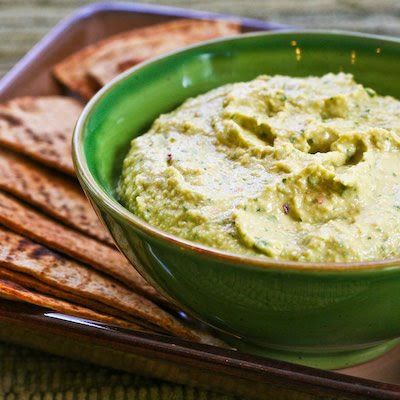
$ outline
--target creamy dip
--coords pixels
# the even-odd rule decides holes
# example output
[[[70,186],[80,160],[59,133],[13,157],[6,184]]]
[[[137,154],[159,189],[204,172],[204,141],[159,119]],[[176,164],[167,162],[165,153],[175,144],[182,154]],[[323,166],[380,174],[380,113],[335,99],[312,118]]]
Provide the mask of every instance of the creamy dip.
[[[150,224],[179,237],[230,252],[299,261],[342,262],[389,259],[400,256],[400,100],[379,96],[371,89],[355,83],[351,74],[338,73],[318,77],[296,78],[284,76],[261,76],[249,82],[230,84],[188,100],[173,112],[160,116],[147,133],[134,139],[124,163],[119,190],[122,203],[135,214]]]

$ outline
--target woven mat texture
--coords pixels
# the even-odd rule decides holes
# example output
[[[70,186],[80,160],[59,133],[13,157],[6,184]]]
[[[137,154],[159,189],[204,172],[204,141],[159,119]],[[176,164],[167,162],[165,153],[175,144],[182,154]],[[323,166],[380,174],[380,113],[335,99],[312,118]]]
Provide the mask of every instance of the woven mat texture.
[[[64,400],[87,399],[91,400],[104,399],[176,400],[237,399],[231,397],[164,382],[131,375],[53,356],[32,350],[0,343],[0,400]],[[333,28],[400,36],[400,0],[268,0],[204,0],[200,2],[196,0],[148,0],[143,2],[206,10],[258,18],[305,27],[326,29]],[[94,1],[70,0],[0,0],[0,78],[28,50],[63,17],[78,7]]]
[[[112,399],[119,400],[239,400],[236,397],[213,393],[180,385],[147,378],[100,367],[47,354],[37,351],[0,342],[0,399],[9,400],[104,400]]]

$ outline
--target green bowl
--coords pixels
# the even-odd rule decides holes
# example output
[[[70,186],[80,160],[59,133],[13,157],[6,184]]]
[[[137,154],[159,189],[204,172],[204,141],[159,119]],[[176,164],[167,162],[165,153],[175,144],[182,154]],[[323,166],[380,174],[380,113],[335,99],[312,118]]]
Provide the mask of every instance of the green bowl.
[[[322,75],[328,72],[346,71],[354,74],[357,81],[384,94],[400,97],[399,63],[400,59],[400,41],[396,39],[337,32],[291,32],[252,34],[209,42],[167,55],[127,71],[102,89],[87,105],[78,122],[73,139],[74,161],[79,179],[86,193],[122,251],[146,279],[180,307],[218,330],[224,339],[238,349],[279,359],[325,368],[338,368],[363,362],[380,354],[395,344],[400,336],[400,260],[352,264],[324,264],[289,262],[230,254],[180,239],[151,226],[131,213],[118,202],[116,191],[122,163],[132,139],[145,131],[159,114],[172,110],[188,98],[229,82],[250,80],[260,74],[282,74],[294,76]]]

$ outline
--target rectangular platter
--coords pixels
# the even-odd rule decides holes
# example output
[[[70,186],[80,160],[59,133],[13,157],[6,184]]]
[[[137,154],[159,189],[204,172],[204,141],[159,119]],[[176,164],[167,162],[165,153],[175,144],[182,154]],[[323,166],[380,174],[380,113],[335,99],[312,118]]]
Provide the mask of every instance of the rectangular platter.
[[[318,399],[340,400],[349,399],[400,399],[400,347],[395,348],[383,356],[366,364],[334,372],[315,369],[245,354],[159,335],[134,332],[61,314],[23,303],[0,300],[0,340],[28,346],[52,353],[126,371],[245,397],[249,399],[299,400]],[[232,18],[215,14],[142,4],[109,2],[92,4],[81,8],[60,23],[29,52],[0,82],[0,102],[24,95],[66,94],[51,76],[51,67],[66,56],[89,44],[118,32],[180,18]],[[290,29],[288,26],[249,19],[234,17],[240,21],[243,32]]]

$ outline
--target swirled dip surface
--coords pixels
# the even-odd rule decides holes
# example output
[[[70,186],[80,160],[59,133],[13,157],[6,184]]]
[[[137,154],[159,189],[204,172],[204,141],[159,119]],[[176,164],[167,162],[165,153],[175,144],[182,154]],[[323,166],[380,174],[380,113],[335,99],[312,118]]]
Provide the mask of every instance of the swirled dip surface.
[[[294,78],[283,76],[261,76],[249,82],[226,85],[187,101],[173,112],[160,116],[147,133],[134,139],[124,163],[119,191],[122,203],[135,214],[152,225],[177,236],[230,252],[271,257],[278,259],[325,262],[377,260],[400,257],[400,102],[392,97],[380,97],[372,90],[354,82],[352,75],[340,73],[320,77]]]

